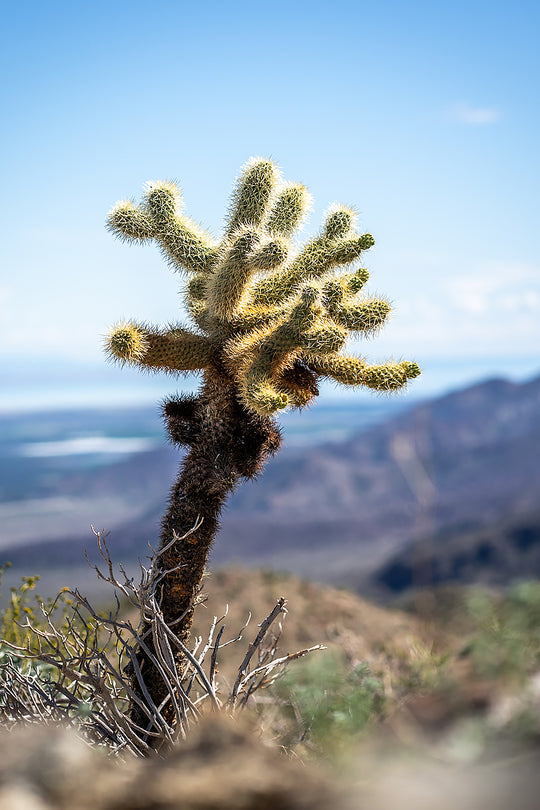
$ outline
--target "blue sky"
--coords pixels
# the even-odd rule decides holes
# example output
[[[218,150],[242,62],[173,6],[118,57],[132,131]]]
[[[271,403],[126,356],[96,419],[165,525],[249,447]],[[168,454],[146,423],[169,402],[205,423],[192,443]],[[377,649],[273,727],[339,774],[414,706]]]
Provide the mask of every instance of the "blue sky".
[[[386,294],[395,303],[395,315],[382,334],[357,349],[375,362],[391,355],[411,357],[444,379],[444,369],[452,367],[455,381],[496,372],[526,374],[540,369],[540,250],[538,237],[539,5],[533,2],[275,2],[271,5],[242,2],[94,2],[89,4],[32,1],[3,8],[4,36],[1,50],[3,190],[0,204],[3,227],[0,290],[0,363],[21,369],[37,364],[99,366],[102,362],[100,335],[123,316],[164,324],[179,317],[179,277],[168,270],[153,247],[127,247],[104,230],[105,214],[118,199],[139,196],[144,181],[172,178],[181,183],[188,213],[218,235],[231,185],[241,165],[253,154],[273,157],[288,179],[306,183],[316,201],[304,235],[317,231],[324,210],[335,200],[357,206],[362,227],[374,234],[377,243],[364,260],[371,273],[370,291]]]

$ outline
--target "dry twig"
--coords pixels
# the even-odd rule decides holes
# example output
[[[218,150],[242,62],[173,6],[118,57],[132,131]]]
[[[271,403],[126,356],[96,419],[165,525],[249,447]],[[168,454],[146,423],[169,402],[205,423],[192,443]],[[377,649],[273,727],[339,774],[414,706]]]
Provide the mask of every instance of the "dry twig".
[[[114,590],[116,609],[104,617],[78,590],[67,591],[74,603],[62,627],[54,623],[54,609],[42,609],[44,620],[40,626],[28,620],[24,626],[29,633],[25,647],[5,642],[0,664],[2,695],[0,699],[0,724],[10,726],[18,722],[63,722],[77,727],[89,741],[103,745],[117,753],[127,751],[139,755],[168,750],[178,737],[185,737],[193,723],[199,719],[202,705],[207,702],[216,710],[223,708],[231,713],[243,709],[255,692],[270,686],[288,662],[324,647],[320,645],[275,658],[282,627],[280,623],[272,637],[269,633],[277,618],[286,614],[286,601],[282,597],[262,623],[242,659],[235,682],[228,695],[221,694],[216,677],[219,651],[230,644],[240,642],[250,619],[234,638],[222,643],[227,612],[220,618],[214,617],[204,647],[199,651],[203,639],[196,639],[191,651],[180,641],[165,621],[160,608],[157,590],[164,575],[155,556],[149,568],[141,563],[138,584],[120,567],[117,575],[110,556],[104,531],[95,532],[103,566],[92,566],[98,577]],[[154,703],[146,686],[137,655],[142,649],[162,678],[166,688],[166,696],[159,706]],[[130,709],[135,702],[140,708],[146,723],[138,725],[131,718]],[[120,604],[119,595],[136,611],[136,620],[126,618]],[[183,660],[181,675],[175,663],[179,652]],[[133,689],[134,678],[139,688]]]

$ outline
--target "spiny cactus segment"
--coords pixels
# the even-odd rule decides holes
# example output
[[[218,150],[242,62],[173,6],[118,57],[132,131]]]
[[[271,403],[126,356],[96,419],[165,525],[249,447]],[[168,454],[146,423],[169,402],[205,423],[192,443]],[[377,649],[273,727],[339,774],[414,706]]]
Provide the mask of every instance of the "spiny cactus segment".
[[[225,369],[237,385],[241,400],[248,409],[264,416],[289,406],[302,407],[317,394],[316,380],[322,376],[344,384],[386,391],[397,390],[421,372],[414,362],[368,365],[364,360],[340,354],[350,334],[371,335],[382,326],[391,309],[387,301],[359,295],[369,276],[364,267],[351,271],[351,267],[374,242],[372,235],[355,231],[356,213],[346,206],[332,206],[319,234],[298,250],[292,240],[312,201],[303,184],[282,184],[276,164],[264,159],[251,159],[243,169],[232,195],[224,238],[218,243],[183,214],[180,191],[173,182],[147,183],[141,206],[128,200],[118,203],[109,214],[108,227],[129,243],[156,240],[170,265],[189,274],[184,297],[195,331],[179,327],[162,329],[126,321],[114,327],[105,341],[109,357],[146,368],[174,372]]]

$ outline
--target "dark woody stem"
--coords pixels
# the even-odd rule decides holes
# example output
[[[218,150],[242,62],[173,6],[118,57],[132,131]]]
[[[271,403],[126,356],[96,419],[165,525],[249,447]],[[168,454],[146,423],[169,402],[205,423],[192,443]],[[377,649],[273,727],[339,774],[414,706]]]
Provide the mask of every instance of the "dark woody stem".
[[[251,478],[261,469],[266,459],[279,448],[280,433],[273,419],[249,412],[238,399],[236,386],[229,376],[214,367],[206,370],[204,383],[199,397],[173,400],[165,404],[164,413],[171,439],[178,444],[187,444],[190,448],[181,465],[178,478],[171,492],[168,511],[164,516],[156,565],[164,574],[160,587],[160,605],[165,621],[182,642],[187,642],[193,619],[194,601],[200,588],[211,546],[219,527],[220,513],[228,497],[242,477]],[[167,694],[162,678],[141,651],[138,656],[146,686],[155,704],[159,705]],[[131,716],[136,723],[144,722],[136,705]],[[183,665],[180,658],[177,663],[180,673]]]

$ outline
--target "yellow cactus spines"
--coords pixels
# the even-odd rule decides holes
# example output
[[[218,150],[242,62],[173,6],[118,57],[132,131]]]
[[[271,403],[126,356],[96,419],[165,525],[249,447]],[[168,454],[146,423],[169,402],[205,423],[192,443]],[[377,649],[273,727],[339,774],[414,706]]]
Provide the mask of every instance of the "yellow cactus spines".
[[[349,238],[345,237],[335,240],[328,246],[325,258],[325,265],[324,270],[341,265],[350,264],[360,257],[361,253],[374,245],[375,241],[371,234],[367,233]],[[321,272],[317,269],[317,276]]]
[[[143,205],[148,212],[153,223],[157,238],[164,256],[173,268],[194,272],[208,272],[216,259],[216,251],[215,246],[209,235],[181,213],[183,205],[179,188],[173,182],[166,181],[158,183],[146,183]]]
[[[165,331],[147,328],[145,335],[148,347],[144,356],[136,363],[145,368],[174,372],[197,371],[204,370],[212,360],[213,355],[212,346],[208,338],[191,332],[180,327],[172,327]]]
[[[195,370],[203,371],[206,379],[225,376],[248,411],[265,415],[287,406],[301,406],[316,396],[316,381],[321,375],[349,385],[362,385],[379,390],[395,390],[418,374],[415,364],[392,363],[375,366],[340,354],[350,334],[371,334],[382,326],[390,312],[390,305],[383,299],[356,296],[368,280],[368,270],[354,264],[374,243],[373,236],[356,232],[356,211],[344,205],[333,205],[326,213],[319,234],[300,247],[292,240],[312,200],[306,187],[297,183],[282,183],[277,166],[270,160],[256,157],[245,165],[233,191],[224,237],[218,243],[185,216],[179,187],[171,181],[147,183],[140,206],[127,199],[115,206],[108,219],[109,228],[127,241],[155,240],[172,266],[187,272],[184,301],[196,331],[176,327],[164,328],[128,323],[118,325],[107,339],[106,348],[110,357],[148,369],[162,369],[176,373]]]
[[[378,365],[369,365],[361,358],[337,355],[316,356],[312,355],[307,359],[307,366],[322,376],[343,384],[355,386],[363,385],[369,388],[380,391],[393,391],[402,388],[412,379],[421,374],[419,366],[415,363],[406,361],[398,362],[391,361],[387,363]]]
[[[257,246],[259,242],[259,236],[256,230],[250,227],[241,227],[232,237],[230,245],[217,265],[208,285],[208,309],[211,314],[220,321],[229,321],[233,315],[237,312],[247,285],[255,271],[248,257]]]
[[[244,379],[240,387],[240,399],[247,408],[255,411],[261,415],[270,416],[277,411],[282,410],[289,405],[289,396],[284,391],[280,391],[274,387],[267,376],[254,370],[250,370]]]
[[[209,320],[208,316],[207,305],[208,285],[213,277],[209,274],[200,272],[192,275],[186,283],[184,291],[184,303],[189,316],[199,329],[205,331]]]
[[[321,299],[323,304],[329,311],[342,303],[348,291],[347,283],[345,278],[332,278],[325,283],[322,288],[322,295]]]
[[[236,334],[241,334],[255,330],[268,325],[282,318],[286,315],[286,310],[279,307],[271,307],[243,305],[239,309],[230,320],[231,331]]]
[[[290,237],[301,224],[311,205],[312,199],[306,187],[301,184],[285,184],[281,189],[265,223],[266,229],[273,234],[279,234]]]
[[[158,234],[158,238],[164,256],[173,269],[177,269],[194,272],[210,272],[217,258],[217,251],[209,235],[190,220],[182,215],[178,215],[172,221],[168,222]]]
[[[289,253],[290,247],[286,240],[277,236],[273,235],[273,237],[262,240],[258,247],[249,258],[249,262],[252,268],[256,271],[266,271],[275,269],[285,262]]]
[[[165,181],[156,183],[151,182],[145,183],[145,192],[144,199],[148,210],[155,224],[162,229],[167,226],[182,209],[182,205],[180,191],[176,184],[170,181]]]
[[[369,233],[350,237],[331,238],[324,236],[317,238],[307,245],[294,262],[291,268],[292,272],[297,274],[298,278],[319,278],[329,270],[342,265],[348,265],[360,257],[361,253],[374,245],[374,239]]]
[[[125,200],[120,202],[112,209],[107,218],[107,228],[126,242],[143,242],[155,236],[155,228],[151,218],[147,212],[136,206],[134,202],[130,200]]]
[[[262,357],[267,357],[271,362],[286,357],[290,352],[295,351],[299,348],[302,339],[303,331],[299,326],[299,322],[293,318],[289,317],[274,328],[269,330],[264,338],[255,344],[253,350]],[[295,311],[294,315],[299,314]]]
[[[290,398],[287,391],[292,389],[291,385],[283,385],[283,376],[287,370],[291,369],[298,356],[298,349],[293,345],[294,341],[289,341],[289,345],[283,340],[274,342],[269,345],[267,341],[263,341],[253,362],[243,373],[240,388],[241,397],[246,406],[263,415],[269,415],[273,412],[286,408],[289,404]],[[268,410],[270,401],[274,403],[273,411]],[[283,335],[285,339],[291,335]]]
[[[401,389],[409,380],[419,376],[420,372],[419,366],[415,363],[405,361],[401,362],[390,363],[367,367],[363,380],[363,384],[367,387],[379,391],[393,391]]]
[[[290,377],[284,386],[283,373],[290,368],[299,357],[303,341],[316,321],[321,311],[316,288],[305,286],[302,291],[298,301],[283,320],[274,327],[270,326],[265,330],[260,330],[248,353],[244,352],[244,358],[241,368],[241,397],[247,407],[263,415],[282,409],[290,404],[297,405],[303,401],[307,402],[313,396],[309,389],[302,395],[299,389],[301,385],[294,386]],[[244,346],[248,347],[248,339],[244,338]]]
[[[346,342],[348,335],[347,329],[337,323],[333,323],[330,319],[325,319],[321,318],[314,327],[304,332],[301,336],[300,345],[303,350],[309,354],[323,354],[336,352],[340,350]]]
[[[122,363],[132,363],[137,362],[143,358],[147,351],[148,347],[148,343],[144,329],[133,323],[124,321],[117,324],[111,329],[105,340],[105,351],[112,360],[116,360]]]
[[[243,225],[256,227],[261,224],[268,209],[273,192],[280,179],[276,165],[269,160],[257,158],[252,158],[244,167],[233,192],[228,220],[228,226],[227,231],[230,236],[238,227]]]
[[[352,332],[361,332],[365,334],[373,333],[380,328],[391,311],[391,307],[389,303],[382,299],[366,299],[365,301],[355,304],[338,305],[334,306],[330,309],[333,318],[342,325]]]
[[[345,274],[344,278],[344,282],[349,293],[354,294],[361,290],[369,279],[369,271],[365,268],[359,268],[351,274]]]
[[[194,304],[198,302],[204,302],[207,296],[209,275],[202,273],[197,273],[189,278],[185,290],[185,298],[188,305]]]
[[[163,331],[145,325],[125,322],[115,326],[106,339],[106,351],[112,359],[139,366],[146,369],[158,369],[172,372],[183,371],[204,370],[212,358],[212,347],[208,338],[195,334],[175,325]]]
[[[369,278],[369,272],[364,268],[360,268],[351,273],[345,272],[334,275],[328,275],[326,280],[322,286],[322,295],[321,299],[325,307],[330,310],[340,304],[354,302],[354,297],[363,287]]]
[[[323,277],[328,271],[343,265],[348,265],[355,261],[362,253],[374,244],[374,240],[370,233],[351,237],[342,237],[335,239],[321,236],[308,243],[296,258],[286,267],[269,275],[256,284],[252,292],[252,300],[254,305],[266,304],[271,305],[285,299],[294,294],[300,283],[306,279],[315,279]]]
[[[107,219],[107,225],[110,230],[126,241],[140,242],[154,238],[160,247],[164,256],[174,269],[185,270],[189,272],[209,272],[216,260],[217,254],[216,246],[210,236],[197,225],[180,213],[182,206],[180,191],[174,183],[167,181],[159,183],[146,183],[142,206],[136,206],[132,200],[121,201],[112,209]]]
[[[272,331],[272,325],[267,325],[252,329],[243,335],[234,335],[224,342],[222,352],[223,362],[230,375],[240,381],[245,375],[246,370],[253,364],[263,342]]]
[[[324,226],[323,232],[323,236],[331,240],[346,236],[353,229],[357,219],[357,213],[351,208],[343,206],[333,205],[328,212]]]

